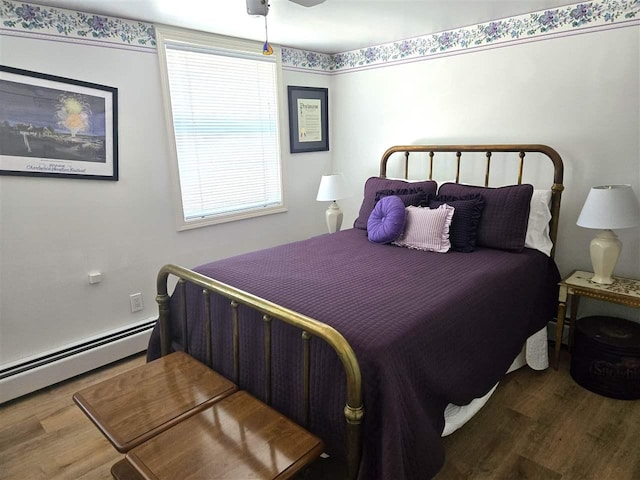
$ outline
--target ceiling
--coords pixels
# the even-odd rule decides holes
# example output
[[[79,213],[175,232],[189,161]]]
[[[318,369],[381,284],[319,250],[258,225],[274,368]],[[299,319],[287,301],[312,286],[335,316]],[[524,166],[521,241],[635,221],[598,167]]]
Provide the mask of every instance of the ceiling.
[[[269,0],[270,8],[267,18],[270,43],[323,53],[337,53],[443,31],[574,3],[566,0],[332,0],[312,7],[304,7],[287,0]],[[231,36],[263,41],[265,37],[264,17],[247,15],[245,0],[35,0],[37,4],[159,24],[166,24]]]

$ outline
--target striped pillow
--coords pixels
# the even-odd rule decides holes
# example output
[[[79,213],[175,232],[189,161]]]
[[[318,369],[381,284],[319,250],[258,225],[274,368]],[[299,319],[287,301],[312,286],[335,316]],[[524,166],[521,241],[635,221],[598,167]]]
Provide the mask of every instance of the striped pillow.
[[[433,209],[411,206],[406,207],[407,214],[404,233],[392,244],[413,249],[443,253],[447,252],[452,247],[449,238],[449,230],[455,209],[447,204],[442,204],[439,208]]]

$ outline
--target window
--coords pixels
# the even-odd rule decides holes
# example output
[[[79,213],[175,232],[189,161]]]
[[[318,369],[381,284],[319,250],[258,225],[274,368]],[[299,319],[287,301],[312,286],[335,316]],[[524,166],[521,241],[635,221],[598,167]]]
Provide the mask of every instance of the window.
[[[174,29],[158,28],[157,35],[169,136],[173,143],[177,197],[179,205],[178,228],[183,229],[272,213],[285,211],[283,195],[280,154],[280,51],[275,49],[273,56],[263,56],[261,44]]]

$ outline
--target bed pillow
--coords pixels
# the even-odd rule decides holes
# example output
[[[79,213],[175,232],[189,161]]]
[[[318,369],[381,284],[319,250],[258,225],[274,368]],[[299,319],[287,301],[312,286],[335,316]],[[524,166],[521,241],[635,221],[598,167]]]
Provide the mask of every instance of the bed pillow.
[[[459,197],[446,195],[430,195],[425,204],[430,208],[436,208],[445,203],[455,208],[455,211],[450,228],[450,241],[453,250],[466,253],[473,252],[476,245],[478,227],[484,207],[484,198],[478,194],[472,194]]]
[[[525,247],[535,249],[540,251],[550,257],[553,244],[550,238],[550,228],[549,224],[551,217],[550,207],[552,194],[551,190],[543,190],[535,189],[531,198],[529,218],[525,240]]]
[[[448,252],[451,246],[449,238],[449,230],[455,209],[447,204],[444,204],[435,209],[412,206],[406,207],[407,214],[404,232],[399,238],[392,243],[396,245],[413,249],[443,253]]]
[[[381,178],[379,177],[371,177],[366,182],[364,188],[364,196],[358,216],[354,223],[354,228],[366,230],[368,219],[375,206],[376,200],[375,201],[376,193],[381,190],[396,190],[407,189],[412,190],[412,193],[422,193],[427,194],[431,193],[435,194],[437,189],[437,185],[435,181],[410,182],[403,180]]]
[[[405,207],[408,206],[419,206],[426,201],[429,195],[422,190],[418,190],[413,188],[403,188],[399,189],[390,189],[378,190],[375,195],[375,201],[376,205],[381,198],[392,195],[399,197],[403,202]]]
[[[397,196],[390,195],[384,197],[378,201],[367,222],[367,235],[370,242],[384,244],[389,243],[397,239],[402,233],[404,229],[406,216],[405,205],[402,199]]]
[[[516,185],[495,188],[464,185],[453,183],[445,183],[440,188],[437,194],[459,196],[474,194],[480,194],[484,198],[485,203],[477,234],[477,245],[487,247],[511,251],[520,252],[524,247],[530,207],[530,203],[533,192],[533,186],[528,184]]]

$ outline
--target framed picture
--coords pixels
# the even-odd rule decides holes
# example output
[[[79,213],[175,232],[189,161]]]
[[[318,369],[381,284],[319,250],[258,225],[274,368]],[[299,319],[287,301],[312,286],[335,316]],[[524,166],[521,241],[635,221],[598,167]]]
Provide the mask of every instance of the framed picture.
[[[0,65],[0,175],[12,175],[106,180],[118,180],[117,113],[117,92],[116,88],[19,69]]]
[[[288,86],[289,123],[290,141],[290,149],[291,153],[319,151],[329,151],[328,112],[328,88]]]

